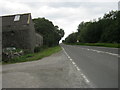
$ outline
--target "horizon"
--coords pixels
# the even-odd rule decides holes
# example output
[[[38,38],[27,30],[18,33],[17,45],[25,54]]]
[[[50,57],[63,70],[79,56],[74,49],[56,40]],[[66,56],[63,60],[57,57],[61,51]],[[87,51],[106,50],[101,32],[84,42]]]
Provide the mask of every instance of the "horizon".
[[[60,0],[52,0],[52,2],[47,1],[49,0],[44,0],[34,1],[34,2],[30,0],[31,1],[26,1],[20,0],[22,1],[16,0],[3,0],[5,1],[1,1],[1,5],[2,11],[0,11],[0,15],[7,15],[23,13],[31,13],[32,17],[32,19],[40,17],[41,18],[43,17],[53,22],[54,25],[57,25],[65,31],[65,35],[60,42],[66,38],[67,36],[73,32],[76,32],[77,30],[78,25],[83,21],[86,22],[94,19],[98,19],[99,17],[103,17],[104,14],[109,12],[113,10],[114,11],[118,10],[118,1],[120,0],[106,0],[102,1],[98,0],[99,1],[91,0],[85,0],[83,3],[82,0],[75,0],[77,1],[70,0],[62,1],[64,0],[58,1]],[[13,2],[10,2],[11,1]]]

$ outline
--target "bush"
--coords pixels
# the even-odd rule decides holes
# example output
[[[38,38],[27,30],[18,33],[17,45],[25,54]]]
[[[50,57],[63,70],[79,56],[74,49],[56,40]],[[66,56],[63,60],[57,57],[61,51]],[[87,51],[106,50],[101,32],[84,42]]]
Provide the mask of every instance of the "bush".
[[[2,60],[3,62],[7,62],[16,57],[22,56],[24,52],[23,51],[22,49],[17,49],[14,47],[7,47],[9,48],[4,48],[2,51]]]
[[[34,52],[36,53],[41,51],[41,47],[35,47]]]

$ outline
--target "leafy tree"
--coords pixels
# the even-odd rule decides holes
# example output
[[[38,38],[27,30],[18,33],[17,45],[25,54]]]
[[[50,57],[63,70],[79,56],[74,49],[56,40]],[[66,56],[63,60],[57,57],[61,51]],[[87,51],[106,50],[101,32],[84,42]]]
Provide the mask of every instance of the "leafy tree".
[[[59,27],[58,26],[54,26],[52,22],[44,18],[36,18],[34,19],[33,20],[34,24],[36,32],[37,32],[43,35],[43,43],[44,45],[49,47],[54,46],[59,44],[59,42],[64,35],[64,30],[63,29],[59,29]]]
[[[120,11],[110,11],[109,13],[104,15],[103,18],[98,18],[98,21],[96,20],[91,21],[87,22],[81,22],[78,26],[77,32],[75,34],[73,33],[68,36],[65,41],[65,42],[69,43],[73,42],[72,43],[76,42],[77,38],[80,42],[89,43],[95,43],[99,42],[103,43],[101,42],[108,43],[120,43]]]
[[[83,22],[81,22],[78,26],[77,32],[78,30],[79,34],[80,32],[84,27],[85,23]]]
[[[65,40],[66,43],[76,43],[77,41],[77,33],[71,33]]]
[[[120,41],[119,40],[120,40],[120,36],[119,35],[120,35],[120,26],[119,25],[120,24],[120,21],[119,20],[120,20],[120,12],[117,12],[117,11],[116,12],[113,12],[114,11],[110,12],[110,14],[108,14],[109,18],[107,17],[107,21],[109,23],[106,27],[104,27],[104,31],[103,31],[103,34],[101,36],[100,42],[108,42],[108,43],[119,43]],[[108,19],[109,19],[109,20]]]

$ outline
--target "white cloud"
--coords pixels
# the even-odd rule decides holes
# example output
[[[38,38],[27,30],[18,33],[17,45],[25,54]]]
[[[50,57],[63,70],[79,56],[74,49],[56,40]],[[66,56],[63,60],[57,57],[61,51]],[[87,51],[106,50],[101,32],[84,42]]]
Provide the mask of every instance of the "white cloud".
[[[69,34],[76,30],[79,23],[83,21],[87,21],[91,20],[95,18],[102,17],[104,14],[105,13],[111,10],[117,10],[117,2],[120,0],[88,0],[84,0],[84,3],[83,0],[34,0],[36,1],[30,0],[2,0],[0,4],[0,8],[2,8],[1,12],[0,10],[0,15],[12,14],[23,13],[32,13],[32,17],[34,18],[39,17],[44,17],[50,20],[55,24],[53,25],[58,25],[59,27],[64,29],[66,34],[65,33],[65,37]]]
[[[85,1],[81,0],[34,0],[36,1],[30,0],[4,0],[4,1],[17,2],[118,2],[120,0],[83,0]]]
[[[27,5],[20,3],[15,2],[5,1],[3,0],[0,4],[0,8],[2,8],[2,12],[0,12],[0,14],[10,14],[21,13],[25,13],[29,11],[30,11],[30,9]],[[5,12],[4,13],[4,11],[5,11]]]

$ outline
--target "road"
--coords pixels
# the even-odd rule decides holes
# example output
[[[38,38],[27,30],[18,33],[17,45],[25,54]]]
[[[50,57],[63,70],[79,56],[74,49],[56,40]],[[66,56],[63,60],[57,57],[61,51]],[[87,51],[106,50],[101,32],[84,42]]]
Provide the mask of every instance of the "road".
[[[2,71],[0,74],[1,75],[2,73],[2,87],[5,88],[117,88],[118,86],[118,56],[118,50],[114,48],[97,47],[87,46],[77,46],[65,45],[63,44],[61,45],[63,50],[57,53],[50,56],[37,61],[27,62],[14,64],[4,65],[2,67]]]
[[[89,83],[86,82],[85,78],[82,77],[84,76],[81,76],[82,73],[78,71],[77,70],[70,61],[65,54],[64,51],[61,51],[57,53],[52,55],[52,56],[47,57],[37,61],[27,62],[15,64],[3,65],[2,68],[2,87],[5,88],[89,88],[93,87],[93,85]]]
[[[78,71],[82,72],[86,78],[89,82],[90,83],[92,83],[95,87],[100,88],[118,88],[118,57],[119,57],[118,54],[118,49],[114,48],[100,47],[91,46],[87,46],[67,45],[62,44],[61,46],[62,46],[64,51],[68,57],[78,69]]]

